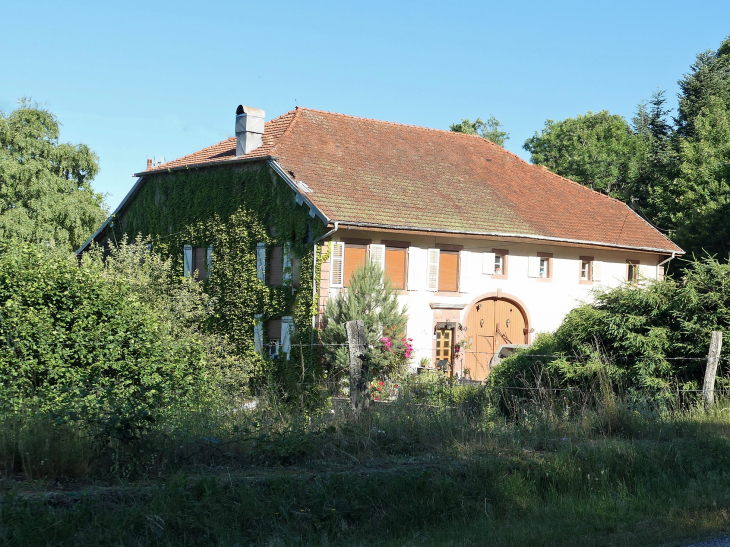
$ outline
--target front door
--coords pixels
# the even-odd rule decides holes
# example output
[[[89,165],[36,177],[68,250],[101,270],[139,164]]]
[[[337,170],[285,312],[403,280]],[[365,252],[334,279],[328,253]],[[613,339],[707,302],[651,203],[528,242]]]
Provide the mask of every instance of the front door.
[[[452,368],[453,358],[453,337],[454,329],[441,328],[437,329],[436,348],[436,365],[441,364],[443,372],[450,372]],[[448,362],[447,366],[444,365],[444,361]]]
[[[467,329],[465,336],[468,346],[465,352],[464,376],[468,372],[470,377],[475,380],[483,380],[489,375],[491,359],[503,344],[525,344],[527,337],[526,320],[520,308],[512,302],[506,299],[488,298],[475,303],[470,310],[467,319]]]

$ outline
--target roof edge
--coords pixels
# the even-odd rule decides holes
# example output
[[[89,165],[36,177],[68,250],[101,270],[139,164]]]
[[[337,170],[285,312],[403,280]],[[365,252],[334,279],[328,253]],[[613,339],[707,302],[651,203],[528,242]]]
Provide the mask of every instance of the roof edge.
[[[505,237],[521,239],[529,239],[545,241],[550,241],[621,249],[632,250],[665,254],[684,255],[686,252],[677,246],[678,250],[622,245],[606,242],[590,241],[532,234],[503,233],[499,232],[480,232],[419,227],[402,225],[390,225],[360,222],[351,222],[339,220],[339,226],[350,226],[368,228],[377,228],[393,230],[405,230],[417,232],[480,236]]]
[[[222,160],[210,162],[188,164],[180,166],[165,168],[161,168],[148,171],[143,171],[138,173],[134,173],[133,176],[142,177],[156,174],[191,169],[196,169],[211,166],[226,165],[258,161],[278,160],[279,156],[268,155],[263,156],[234,158],[229,160]]]

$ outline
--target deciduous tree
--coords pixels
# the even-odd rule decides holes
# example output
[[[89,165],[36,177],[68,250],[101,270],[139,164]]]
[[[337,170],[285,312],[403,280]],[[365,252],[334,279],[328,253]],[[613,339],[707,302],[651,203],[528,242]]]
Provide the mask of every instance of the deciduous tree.
[[[23,99],[19,103],[19,107],[8,115],[0,111],[0,239],[18,238],[29,242],[53,242],[58,246],[70,249],[79,247],[101,223],[106,216],[103,196],[93,190],[90,183],[98,171],[98,156],[85,144],[59,143],[59,122],[55,115],[48,110]]]

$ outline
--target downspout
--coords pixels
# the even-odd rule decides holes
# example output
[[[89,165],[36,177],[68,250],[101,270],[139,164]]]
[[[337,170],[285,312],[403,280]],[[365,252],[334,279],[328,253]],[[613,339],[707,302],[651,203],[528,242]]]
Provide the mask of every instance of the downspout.
[[[335,233],[339,227],[339,221],[335,221],[333,229],[313,241],[313,252],[314,256],[312,281],[313,279],[313,291],[312,295],[314,303],[317,298],[316,266],[317,268],[317,243],[327,237]],[[316,324],[316,313],[312,318],[312,328],[310,340],[310,350],[313,346],[314,336],[314,331]]]
[[[670,261],[675,258],[676,254],[677,253],[673,251],[671,256],[663,261],[657,264],[656,269],[656,278],[658,281],[659,271],[659,267],[662,266]]]

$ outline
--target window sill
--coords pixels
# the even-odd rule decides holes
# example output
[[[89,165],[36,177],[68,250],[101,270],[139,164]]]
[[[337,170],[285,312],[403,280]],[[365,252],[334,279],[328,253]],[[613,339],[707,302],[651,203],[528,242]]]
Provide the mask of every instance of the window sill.
[[[491,278],[494,279],[508,279],[508,278],[507,274],[492,274]]]
[[[542,278],[539,277],[535,279],[539,282],[546,283],[551,283],[552,281],[552,277]]]
[[[434,293],[434,297],[435,296],[458,297],[463,295],[462,294],[461,292],[441,291],[437,291]]]
[[[581,280],[583,279],[579,280],[579,284],[584,285],[593,285],[593,281],[591,280]]]

